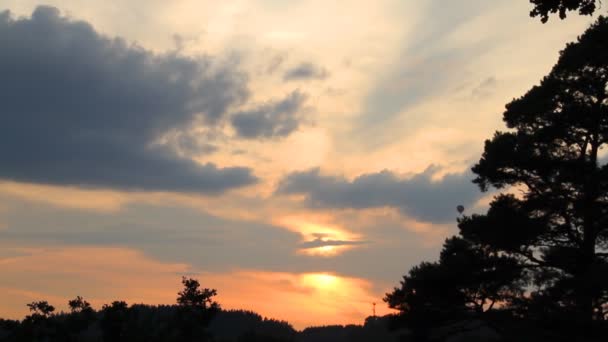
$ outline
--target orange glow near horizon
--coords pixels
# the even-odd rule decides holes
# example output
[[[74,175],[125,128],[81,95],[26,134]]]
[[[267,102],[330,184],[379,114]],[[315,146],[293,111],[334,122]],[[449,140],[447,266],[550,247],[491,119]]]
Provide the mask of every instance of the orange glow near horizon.
[[[320,290],[337,290],[340,284],[340,279],[334,275],[323,273],[315,273],[313,274],[305,274],[302,279],[304,284]]]
[[[325,272],[297,274],[280,272],[250,271],[242,271],[222,276],[238,282],[250,284],[249,294],[242,294],[242,289],[238,286],[233,287],[231,282],[222,290],[225,295],[220,295],[220,301],[224,307],[246,309],[255,311],[264,316],[287,320],[298,329],[313,325],[313,326],[333,324],[362,324],[365,318],[371,315],[371,303],[380,301],[381,295],[372,293],[372,286],[370,282],[363,279],[347,277]],[[383,315],[391,311],[387,308],[378,308],[378,314]],[[243,295],[236,296],[237,292]]]
[[[192,272],[186,264],[164,263],[149,258],[136,250],[113,247],[63,247],[59,248],[33,248],[13,251],[15,256],[0,258],[0,273],[4,274],[0,282],[0,303],[9,303],[0,307],[0,318],[22,319],[27,313],[26,303],[37,300],[47,300],[59,310],[67,310],[67,301],[80,294],[99,310],[102,305],[118,299],[126,301],[130,304],[143,303],[154,305],[175,303],[176,295],[180,288],[180,275],[187,275],[199,279],[203,287],[218,289],[217,300],[224,309],[252,310],[266,317],[289,321],[297,330],[310,326],[336,324],[362,324],[365,318],[371,314],[371,303],[380,301],[381,294],[372,292],[372,285],[368,280],[344,276],[327,272],[295,273],[254,270],[236,270],[225,272]],[[389,308],[378,308],[379,316],[389,312]]]

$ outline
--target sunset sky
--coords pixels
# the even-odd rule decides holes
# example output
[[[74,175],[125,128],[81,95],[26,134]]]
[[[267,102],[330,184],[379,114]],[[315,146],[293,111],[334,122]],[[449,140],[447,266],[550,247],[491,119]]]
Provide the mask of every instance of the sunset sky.
[[[300,329],[310,325],[360,323],[371,314],[374,301],[379,315],[389,312],[381,299],[415,263],[436,259],[443,240],[456,232],[457,204],[465,205],[466,213],[483,212],[492,193],[481,193],[471,181],[470,167],[479,159],[485,140],[502,127],[501,115],[505,104],[538,83],[556,61],[560,50],[582,32],[594,18],[572,15],[566,22],[552,18],[547,25],[527,16],[532,6],[525,0],[378,0],[374,1],[266,0],[127,0],[123,1],[81,0],[0,0],[0,318],[22,318],[27,312],[26,302],[43,299],[64,310],[68,300],[80,294],[97,308],[115,299],[148,304],[174,303],[182,275],[196,277],[204,287],[216,288],[222,308],[253,310],[265,316],[287,320]]]

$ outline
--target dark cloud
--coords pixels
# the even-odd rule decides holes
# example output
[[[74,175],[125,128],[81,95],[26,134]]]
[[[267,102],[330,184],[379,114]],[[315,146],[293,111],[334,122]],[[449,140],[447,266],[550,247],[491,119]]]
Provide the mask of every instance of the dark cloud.
[[[161,145],[163,147],[179,154],[180,155],[188,157],[194,157],[202,155],[211,154],[216,152],[220,149],[216,144],[219,140],[217,131],[175,131],[169,133],[164,136],[164,140]]]
[[[56,8],[39,6],[29,18],[14,19],[8,11],[0,13],[0,155],[0,177],[19,181],[111,187],[131,189],[181,191],[213,193],[254,183],[256,179],[249,168],[220,168],[212,164],[201,165],[153,144],[158,137],[169,130],[184,128],[193,122],[210,126],[218,124],[230,109],[243,103],[248,97],[247,78],[230,63],[222,63],[212,57],[188,58],[175,53],[156,54],[118,38],[111,39],[97,33],[88,23],[63,17]]]
[[[193,155],[200,153],[206,154],[210,154],[218,151],[219,148],[215,145],[206,142],[202,142],[191,135],[185,134],[180,134],[177,140],[178,147],[184,154]]]
[[[403,179],[389,171],[362,175],[350,181],[342,177],[338,177],[321,175],[318,168],[306,171],[292,173],[281,181],[277,189],[278,194],[305,194],[307,205],[313,208],[353,208],[358,209],[384,207],[395,207],[405,214],[419,220],[431,222],[448,222],[454,220],[456,216],[456,206],[461,204],[468,208],[482,195],[471,182],[473,175],[468,172],[460,174],[448,174],[438,181],[433,181],[431,176],[438,171],[436,167],[429,167],[425,171],[410,178]]]
[[[235,129],[238,136],[249,139],[258,138],[266,138],[285,137],[299,128],[302,118],[298,115],[307,97],[306,95],[297,90],[289,94],[282,100],[265,103],[253,109],[236,113],[232,118],[232,124]]]
[[[323,79],[328,78],[329,74],[326,69],[315,65],[309,62],[304,62],[286,71],[283,77],[283,81],[304,80],[319,79]]]

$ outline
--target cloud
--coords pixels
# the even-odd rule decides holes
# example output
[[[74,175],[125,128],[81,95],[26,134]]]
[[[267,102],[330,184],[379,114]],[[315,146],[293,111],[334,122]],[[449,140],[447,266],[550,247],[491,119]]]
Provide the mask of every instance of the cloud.
[[[344,237],[331,233],[313,233],[309,236],[288,229],[280,223],[274,224],[214,216],[195,208],[179,206],[169,195],[150,201],[126,201],[116,210],[87,210],[70,203],[49,203],[0,188],[0,203],[5,204],[2,213],[2,223],[6,224],[0,231],[0,251],[15,248],[94,247],[129,248],[164,262],[190,265],[194,269],[210,272],[222,272],[232,269],[261,269],[280,272],[333,272],[355,277],[372,279],[379,284],[391,285],[410,267],[423,260],[432,260],[447,233],[440,225],[428,224],[431,233],[440,232],[429,245],[429,234],[422,233],[392,210],[381,210],[370,216],[370,210],[361,210],[340,212],[336,222],[353,233]],[[330,244],[361,241],[359,245],[330,246],[325,248],[339,251],[324,258],[311,257],[317,239],[326,240]],[[67,191],[63,197],[79,197],[81,201],[88,201],[92,197]],[[251,211],[261,210],[253,202],[250,206]],[[307,240],[311,248],[302,248]],[[41,197],[50,192],[43,191]]]
[[[286,71],[283,77],[284,81],[304,80],[321,79],[326,79],[329,75],[328,71],[325,68],[317,66],[309,62],[304,62]]]
[[[472,90],[472,94],[471,92],[472,97],[477,99],[487,97],[491,95],[495,90],[498,83],[497,79],[493,76],[490,76],[484,80]]]
[[[250,169],[241,167],[222,168],[210,163],[202,165],[152,143],[161,135],[173,129],[185,129],[194,122],[209,126],[219,125],[230,109],[241,104],[248,98],[247,77],[232,64],[211,57],[189,58],[175,53],[155,54],[120,38],[109,38],[99,34],[88,23],[61,16],[56,8],[41,6],[33,12],[31,18],[14,19],[8,11],[0,13],[0,46],[3,52],[0,56],[0,160],[0,177],[18,181],[130,189],[218,193],[257,182]]]
[[[225,219],[207,214],[198,210],[177,206],[170,204],[166,206],[130,203],[123,206],[121,210],[109,214],[105,212],[76,210],[69,208],[60,208],[0,194],[0,201],[10,201],[11,207],[3,216],[7,226],[5,230],[0,230],[0,248],[5,244],[12,246],[26,245],[41,246],[105,246],[134,248],[161,260],[190,264],[198,268],[214,271],[230,268],[249,267],[281,268],[288,264],[291,256],[297,248],[301,238],[300,235],[277,226],[256,222]]]
[[[206,154],[211,154],[219,151],[219,147],[216,144],[219,139],[219,135],[217,131],[205,131],[197,130],[183,131],[177,130],[169,133],[164,136],[160,144],[163,148],[167,148],[183,156],[196,156]]]
[[[235,129],[238,136],[244,138],[250,139],[259,138],[274,138],[287,136],[298,129],[301,123],[301,118],[298,114],[307,98],[307,96],[296,89],[283,99],[278,101],[271,101],[249,110],[239,112],[233,115],[232,120],[232,125]]]
[[[419,7],[423,10],[422,15],[412,25],[414,34],[406,35],[401,47],[393,60],[388,60],[384,71],[379,73],[364,100],[363,106],[354,123],[354,131],[349,133],[363,136],[367,146],[377,147],[390,143],[399,136],[413,132],[432,119],[427,114],[416,109],[423,104],[434,102],[443,103],[450,94],[454,85],[469,77],[478,67],[475,63],[491,50],[500,45],[501,41],[490,32],[488,37],[470,40],[463,38],[469,35],[465,28],[473,23],[476,17],[493,8],[501,6],[507,1],[499,0],[491,3],[481,0],[473,0],[466,3],[448,3],[438,0],[432,0]],[[386,127],[395,127],[395,121],[403,117],[407,117],[407,125],[399,126],[399,131],[387,132]],[[410,3],[404,2],[402,10],[406,11]]]
[[[321,247],[328,246],[353,246],[367,243],[364,241],[358,241],[338,240],[324,239],[319,237],[313,240],[304,242],[300,244],[300,248],[308,249]]]
[[[269,61],[265,71],[269,75],[274,73],[284,62],[287,58],[285,54],[276,54]]]
[[[431,166],[421,173],[406,179],[402,179],[395,174],[386,170],[376,173],[362,175],[350,181],[343,177],[329,176],[322,175],[318,168],[300,172],[291,173],[280,182],[276,191],[279,194],[298,194],[306,196],[306,204],[313,208],[337,208],[342,209],[351,208],[358,209],[388,207],[398,208],[402,213],[422,221],[442,223],[454,220],[456,213],[455,207],[460,204],[470,206],[482,195],[471,182],[473,178],[472,174],[468,172],[457,174],[447,174],[441,180],[433,181],[432,177],[439,170],[435,167]]]

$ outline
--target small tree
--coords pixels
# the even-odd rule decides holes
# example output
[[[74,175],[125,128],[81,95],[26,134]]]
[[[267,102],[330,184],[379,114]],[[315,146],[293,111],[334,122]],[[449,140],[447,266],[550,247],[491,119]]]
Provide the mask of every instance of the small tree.
[[[127,302],[122,301],[113,301],[110,305],[104,304],[101,312],[103,315],[100,322],[104,339],[104,341],[120,341],[124,340],[126,327],[126,323],[129,310]]]
[[[217,295],[217,290],[205,288],[201,290],[198,280],[191,278],[182,277],[182,283],[184,287],[182,291],[178,292],[177,302],[180,306],[195,307],[199,307],[203,309],[218,309],[218,304],[213,301],[213,297]]]
[[[41,340],[42,338],[51,336],[56,338],[56,332],[55,325],[52,319],[55,308],[46,301],[37,301],[27,304],[31,314],[25,317],[22,326],[23,338],[26,340]]]
[[[31,316],[38,318],[46,318],[50,317],[55,310],[55,308],[46,301],[37,301],[27,304],[27,305],[29,309],[32,314]]]
[[[80,296],[78,296],[74,299],[68,301],[68,305],[72,313],[78,313],[92,311],[92,307],[91,307],[90,303],[85,300]]]
[[[84,330],[95,320],[94,311],[89,302],[85,301],[81,296],[77,296],[76,298],[68,301],[68,305],[70,309],[71,313],[67,320],[67,326],[70,332],[74,333],[78,333]]]
[[[210,339],[209,334],[206,329],[207,325],[219,310],[219,305],[212,298],[218,294],[216,290],[207,288],[201,289],[198,280],[191,278],[182,277],[182,283],[184,288],[178,293],[177,302],[179,305],[178,318],[177,316],[180,334],[179,338],[183,341],[205,341]]]

